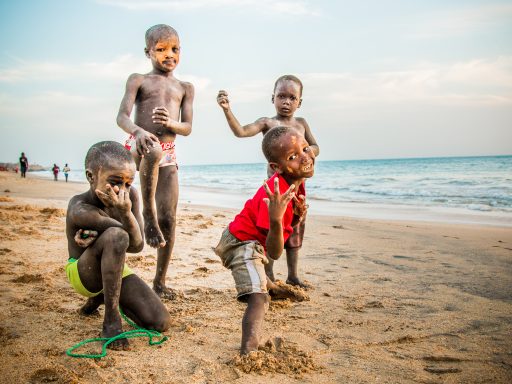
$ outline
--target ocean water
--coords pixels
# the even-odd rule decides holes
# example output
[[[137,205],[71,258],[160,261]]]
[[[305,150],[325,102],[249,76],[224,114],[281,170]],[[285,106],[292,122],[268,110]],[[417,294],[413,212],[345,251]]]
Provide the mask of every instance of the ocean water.
[[[465,157],[336,161],[317,161],[315,167],[315,176],[307,181],[308,199],[348,203],[392,204],[410,206],[459,208],[470,211],[479,211],[512,213],[512,156],[493,156],[491,157]],[[179,172],[181,186],[228,192],[245,195],[249,198],[262,183],[266,175],[266,163],[250,164],[202,165],[181,166]],[[70,181],[85,181],[83,170],[75,170],[70,173]],[[42,176],[52,178],[51,172],[43,172]],[[60,174],[58,179],[63,180],[64,176]]]

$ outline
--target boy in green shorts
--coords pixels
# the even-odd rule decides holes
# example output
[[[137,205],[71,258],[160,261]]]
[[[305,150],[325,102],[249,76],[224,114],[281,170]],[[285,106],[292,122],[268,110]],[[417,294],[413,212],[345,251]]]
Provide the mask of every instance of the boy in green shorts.
[[[85,161],[86,177],[90,185],[89,190],[70,199],[66,220],[66,234],[68,242],[69,259],[66,268],[66,273],[73,288],[89,300],[80,309],[80,314],[87,315],[92,314],[101,304],[105,304],[105,312],[101,337],[111,338],[122,333],[121,319],[118,307],[122,308],[126,315],[141,327],[161,331],[168,329],[170,321],[170,315],[154,291],[125,265],[126,252],[134,253],[142,250],[144,243],[143,229],[138,193],[131,185],[135,175],[135,164],[129,151],[120,144],[112,141],[105,141],[93,145],[88,151]],[[128,349],[128,339],[120,339],[108,345],[114,349]]]

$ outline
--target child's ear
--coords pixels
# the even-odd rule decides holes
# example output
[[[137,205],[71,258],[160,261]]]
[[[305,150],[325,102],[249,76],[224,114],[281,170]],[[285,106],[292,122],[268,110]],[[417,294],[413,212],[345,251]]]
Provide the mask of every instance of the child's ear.
[[[302,101],[302,97],[299,101],[297,109],[298,108],[300,108]]]
[[[269,162],[269,165],[270,167],[273,171],[279,173],[277,174],[281,174],[282,172],[281,168],[280,167],[277,163],[273,162]]]
[[[94,181],[94,177],[92,171],[90,169],[86,169],[86,178],[91,185]]]
[[[144,52],[147,58],[151,57],[150,56],[150,54],[148,48],[144,48]]]
[[[271,99],[272,104],[274,104],[274,94],[272,94]]]

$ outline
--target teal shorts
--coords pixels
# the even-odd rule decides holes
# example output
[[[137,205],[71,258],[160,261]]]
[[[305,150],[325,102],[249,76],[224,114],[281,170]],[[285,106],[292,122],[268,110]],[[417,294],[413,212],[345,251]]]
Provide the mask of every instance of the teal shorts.
[[[104,291],[102,290],[96,293],[92,293],[85,288],[80,279],[78,269],[78,259],[70,258],[65,268],[66,274],[71,285],[77,293],[87,297],[94,297],[98,295]],[[123,269],[122,278],[135,273],[125,264]]]

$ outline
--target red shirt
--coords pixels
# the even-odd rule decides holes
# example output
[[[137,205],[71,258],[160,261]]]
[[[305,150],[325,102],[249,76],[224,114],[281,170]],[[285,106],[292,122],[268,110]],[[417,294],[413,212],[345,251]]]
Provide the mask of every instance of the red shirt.
[[[242,210],[229,225],[229,230],[239,241],[256,240],[264,247],[266,247],[266,239],[270,224],[269,221],[268,208],[263,199],[268,197],[263,186],[258,189],[258,190],[252,199],[249,199]],[[293,209],[293,199],[289,202],[282,219],[283,235],[285,242],[293,231],[291,224],[294,216]],[[281,194],[287,191],[290,185],[276,173],[266,182],[272,192],[274,192],[274,180],[277,176],[279,181],[279,189]],[[302,183],[296,192],[296,195],[306,195],[304,183]]]

